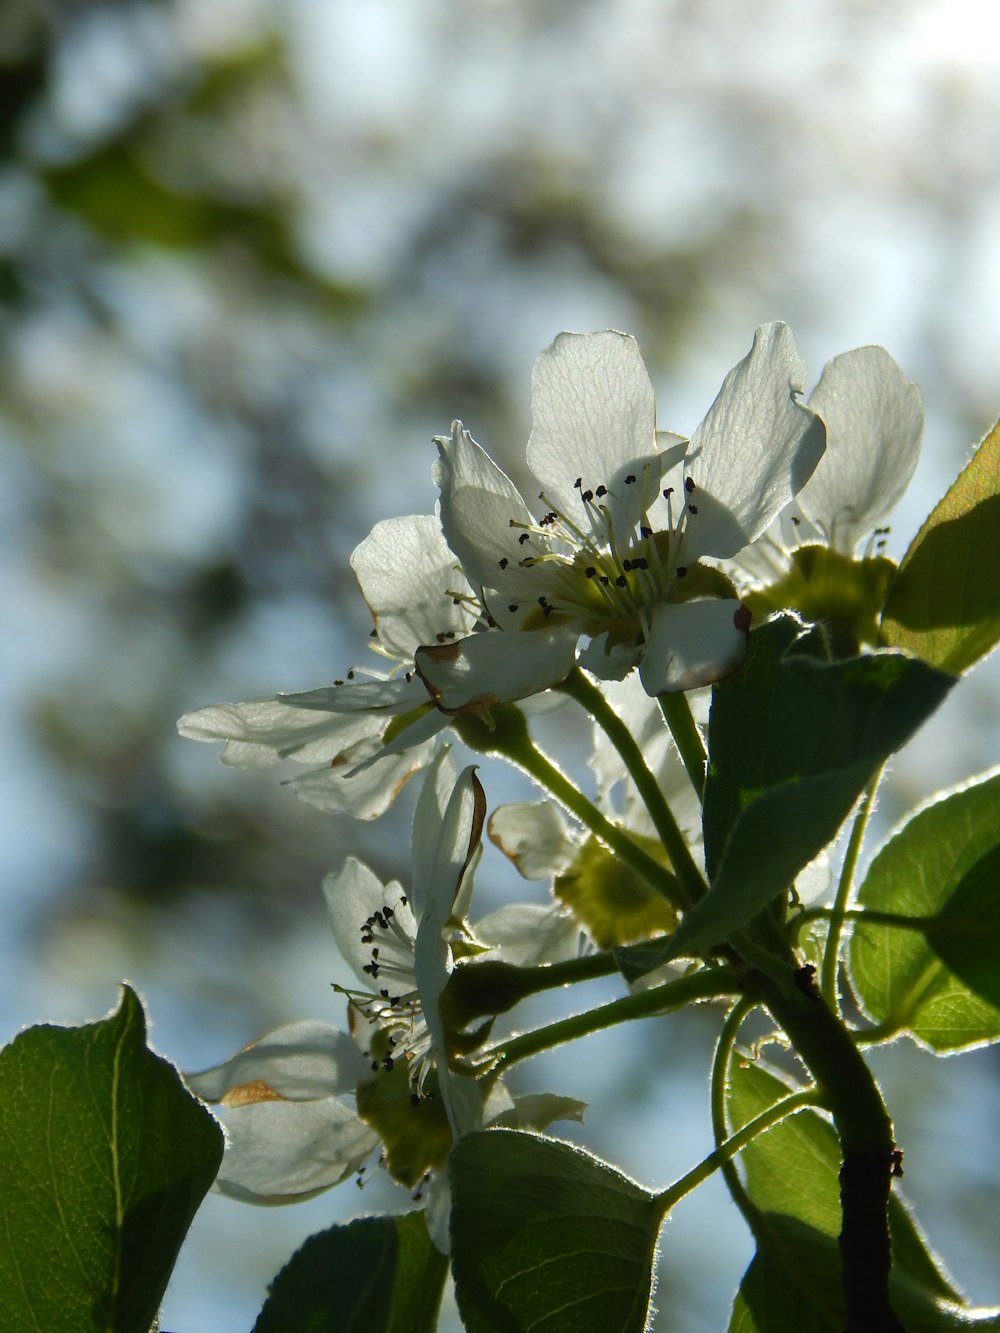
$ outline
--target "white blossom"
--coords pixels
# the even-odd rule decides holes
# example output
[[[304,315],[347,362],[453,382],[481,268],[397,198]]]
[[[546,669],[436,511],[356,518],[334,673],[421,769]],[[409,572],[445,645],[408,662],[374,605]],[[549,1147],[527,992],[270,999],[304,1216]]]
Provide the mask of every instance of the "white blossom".
[[[798,402],[803,368],[786,325],[759,328],[749,355],[730,372],[706,417],[688,443],[657,434],[652,386],[635,339],[617,332],[560,335],[534,366],[528,462],[540,482],[543,513],[536,517],[516,488],[458,421],[449,436],[437,439],[443,533],[484,613],[487,627],[451,642],[421,645],[415,663],[438,707],[453,714],[522,698],[560,683],[574,667],[580,637],[590,640],[579,660],[598,677],[617,679],[636,667],[649,695],[706,684],[737,668],[745,652],[748,617],[727,580],[701,560],[730,558],[756,538],[808,480],[824,450],[824,429],[820,417]]]

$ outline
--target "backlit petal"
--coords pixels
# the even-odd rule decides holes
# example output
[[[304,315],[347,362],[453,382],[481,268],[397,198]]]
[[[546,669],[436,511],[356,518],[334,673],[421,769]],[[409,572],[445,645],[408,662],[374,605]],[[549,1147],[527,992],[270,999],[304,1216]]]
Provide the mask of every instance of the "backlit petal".
[[[305,1102],[279,1100],[263,1101],[232,1108],[224,1116],[228,1142],[215,1187],[221,1193],[255,1204],[277,1204],[297,1201],[332,1187],[355,1173],[378,1144],[378,1136],[344,1103],[333,1097]]]
[[[572,629],[557,628],[527,632],[489,632],[477,634],[447,645],[421,647],[417,652],[415,661],[417,670],[438,707],[448,714],[487,709],[527,697],[556,685],[566,677],[574,667],[577,632]]]
[[[266,1090],[290,1100],[316,1099],[354,1091],[359,1079],[369,1071],[369,1064],[352,1037],[325,1023],[306,1020],[285,1025],[263,1036],[226,1061],[207,1070],[184,1076],[188,1086],[207,1102],[218,1102],[246,1088],[245,1101],[267,1099]],[[253,1095],[254,1085],[259,1085],[263,1096],[259,1098]]]
[[[455,596],[470,592],[468,583],[456,566],[456,556],[446,543],[438,518],[424,515],[388,519],[378,523],[353,552],[350,561],[371,611],[382,647],[401,660],[410,660],[417,646],[450,631],[460,635],[468,632],[474,620],[464,603],[455,604]]]
[[[808,403],[827,423],[827,452],[798,498],[801,509],[820,528],[829,544],[847,555],[887,519],[910,481],[918,460],[923,424],[922,400],[918,386],[907,381],[891,356],[882,347],[868,346],[848,352],[829,361]]]
[[[441,490],[440,511],[442,528],[448,544],[459,560],[470,583],[475,587],[506,587],[505,576],[516,576],[519,558],[526,552],[518,538],[534,520],[517,488],[463,427],[461,422],[455,421],[450,436],[436,439],[439,455],[434,471],[434,478]],[[548,546],[542,539],[534,537],[531,550],[537,554]]]
[[[613,331],[585,334],[563,333],[536,359],[532,375],[532,429],[527,448],[527,461],[549,500],[574,519],[580,518],[580,489],[574,485],[579,477],[583,489],[606,485],[619,509],[615,519],[633,527],[641,512],[639,477],[646,465],[655,465],[654,489],[659,476],[653,389],[640,349],[634,337]]]
[[[804,366],[787,325],[776,323],[758,328],[750,353],[728,374],[712,407],[693,435],[683,470],[696,484],[696,490],[686,498],[696,509],[689,522],[686,563],[702,553],[720,558],[730,558],[759,535],[808,481],[824,452],[825,431],[822,420],[795,398],[803,389]]]
[[[748,641],[750,617],[742,603],[728,598],[675,604],[664,603],[654,609],[651,630],[639,672],[643,685],[649,695],[687,690],[717,681],[737,670],[744,660]]]

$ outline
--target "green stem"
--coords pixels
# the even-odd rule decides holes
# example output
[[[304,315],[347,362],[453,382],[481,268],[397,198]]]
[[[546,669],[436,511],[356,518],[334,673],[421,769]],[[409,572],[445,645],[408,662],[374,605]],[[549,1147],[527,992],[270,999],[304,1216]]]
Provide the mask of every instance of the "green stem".
[[[736,1155],[760,1134],[799,1110],[818,1103],[820,1098],[816,1088],[808,1088],[791,1093],[774,1104],[717,1146],[702,1162],[657,1196],[665,1215],[683,1198],[718,1169],[724,1169]]]
[[[726,1111],[726,1094],[729,1066],[739,1029],[747,1016],[756,1006],[756,1000],[745,996],[730,1011],[722,1028],[713,1061],[710,1086],[712,1128],[717,1152],[721,1150],[729,1135]],[[735,1166],[727,1155],[719,1164],[724,1179],[734,1201],[753,1232],[758,1211],[746,1192]]]
[[[544,991],[613,974],[619,971],[618,962],[612,952],[596,952],[577,958],[531,967],[517,966],[493,959],[480,960],[473,966],[459,966],[454,969],[439,999],[439,1007],[447,1026],[460,1031],[477,1018],[504,1013],[529,996]]]
[[[707,763],[707,755],[701,733],[694,719],[687,695],[683,692],[659,694],[658,700],[662,713],[676,744],[687,772],[700,801],[704,800]]]
[[[835,1014],[840,1014],[840,1000],[838,983],[841,941],[856,868],[868,821],[873,807],[875,794],[882,768],[870,780],[865,798],[855,818],[846,851],[837,892],[830,918],[830,923],[821,968],[820,991],[827,1004]]]
[[[500,754],[525,772],[550,793],[620,859],[638,874],[657,892],[676,908],[681,909],[689,905],[689,891],[679,878],[633,841],[624,830],[610,821],[532,741],[522,714],[515,708],[509,707],[494,715],[495,723],[491,730],[478,716],[470,714],[456,719],[456,729],[464,742],[471,748],[484,753]]]
[[[687,899],[684,906],[690,906],[707,892],[707,885],[691,854],[687,841],[682,833],[657,781],[646,762],[640,746],[599,688],[592,683],[579,668],[575,669],[557,689],[576,701],[600,726],[623,760],[667,852]]]
[[[893,1018],[864,1029],[854,1031],[852,1035],[856,1046],[860,1048],[875,1045],[895,1039],[906,1026],[905,1021],[899,1021]]]
[[[482,1062],[499,1071],[554,1047],[630,1020],[660,1015],[696,1002],[740,993],[741,981],[735,972],[721,968],[705,968],[657,987],[626,996],[594,1009],[513,1037],[483,1053]]]

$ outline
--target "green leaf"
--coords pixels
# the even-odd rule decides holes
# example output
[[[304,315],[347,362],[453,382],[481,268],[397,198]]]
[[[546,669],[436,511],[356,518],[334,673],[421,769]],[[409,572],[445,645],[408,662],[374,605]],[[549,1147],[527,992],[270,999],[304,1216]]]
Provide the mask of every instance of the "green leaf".
[[[754,1140],[740,1155],[747,1191],[757,1212],[754,1223],[757,1253],[745,1274],[733,1310],[728,1333],[843,1333],[844,1309],[837,1238],[840,1228],[839,1180],[840,1152],[835,1130],[821,1114],[810,1107],[792,1115]],[[890,1198],[889,1217],[894,1263],[890,1286],[893,1304],[910,1333],[943,1333],[947,1330],[1000,1328],[996,1311],[971,1310],[940,1269],[905,1205],[895,1194]],[[730,1124],[734,1130],[749,1122],[792,1090],[784,1080],[754,1063],[732,1067],[727,1101]]]
[[[814,655],[823,642],[814,632],[804,634],[798,621],[788,615],[769,622],[752,634],[746,664],[740,673],[714,687],[709,730],[709,759],[704,808],[704,833],[710,892],[685,915],[673,940],[673,956],[695,951],[730,936],[791,886],[797,874],[833,839],[857,798],[889,754],[901,747],[941,702],[955,679],[902,654],[883,653],[830,662]]]
[[[4,1240],[0,1250],[0,1296],[4,1333],[100,1330],[110,1333],[146,1333],[152,1324],[185,1233],[220,1164],[223,1148],[222,1129],[202,1105],[185,1090],[175,1069],[146,1046],[144,1009],[134,991],[123,985],[119,1008],[102,1021],[76,1028],[37,1026],[19,1035],[0,1054],[0,1084],[5,1090],[0,1106],[0,1203]]]
[[[984,440],[917,534],[889,587],[881,623],[883,641],[890,646],[906,649],[933,665],[953,673],[965,671],[993,648],[1000,638],[1000,422]]]
[[[1000,914],[998,892],[1000,829],[1000,771],[995,771],[956,789],[919,811],[885,843],[872,863],[857,897],[861,908],[934,919],[923,932],[862,921],[854,924],[848,962],[855,992],[866,1014],[889,1034],[904,1030],[937,1051],[953,1051],[1000,1039],[1000,988],[996,979],[1000,961]]]
[[[504,1333],[544,1327],[545,1333],[578,1333],[582,1329],[606,1329],[621,1333],[640,1333],[646,1326],[653,1263],[662,1210],[658,1199],[610,1166],[582,1150],[551,1139],[513,1130],[491,1130],[462,1137],[450,1155],[452,1264],[460,1314],[469,1333]]]
[[[309,1238],[270,1284],[270,1294],[255,1323],[253,1333],[428,1333],[435,1328],[447,1270],[447,1259],[435,1249],[428,1235],[423,1212],[413,1212],[399,1216],[364,1218],[333,1227]]]
[[[1000,844],[990,849],[964,876],[937,917],[926,928],[925,938],[944,963],[974,992],[989,1003],[1000,1017]]]

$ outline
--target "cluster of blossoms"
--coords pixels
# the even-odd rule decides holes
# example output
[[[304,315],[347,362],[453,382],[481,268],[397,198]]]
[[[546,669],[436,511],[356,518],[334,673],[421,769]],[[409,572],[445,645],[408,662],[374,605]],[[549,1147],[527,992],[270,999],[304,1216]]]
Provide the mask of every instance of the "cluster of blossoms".
[[[922,425],[920,395],[881,348],[862,348],[831,360],[807,403],[804,367],[785,324],[760,327],[747,356],[729,372],[705,418],[689,438],[658,431],[650,379],[635,339],[617,332],[560,335],[535,363],[527,461],[541,488],[536,511],[459,421],[437,443],[438,511],[380,522],[355,551],[351,563],[374,619],[372,643],[388,668],[383,673],[355,671],[326,688],[264,700],[207,707],[180,719],[182,735],[224,742],[223,762],[245,768],[288,758],[305,767],[290,784],[306,801],[368,819],[383,813],[408,777],[426,768],[414,823],[411,884],[385,884],[353,858],[324,883],[334,938],[360,982],[348,995],[350,1032],[311,1022],[283,1028],[189,1082],[199,1095],[226,1105],[230,1144],[218,1187],[242,1198],[271,1201],[308,1196],[356,1173],[380,1145],[395,1176],[414,1187],[443,1160],[454,1137],[490,1122],[543,1127],[581,1108],[565,1098],[512,1099],[486,1062],[473,1068],[461,1060],[488,1031],[449,1026],[439,1002],[454,971],[492,960],[533,968],[667,932],[676,924],[676,909],[646,889],[608,909],[592,886],[623,874],[607,847],[614,838],[657,868],[657,810],[665,806],[699,867],[699,805],[660,711],[669,695],[693,690],[693,727],[703,721],[702,688],[740,669],[752,620],[787,607],[826,627],[835,654],[874,641],[875,614],[890,566],[871,546],[915,468]],[[467,920],[487,801],[473,767],[456,774],[443,741],[472,715],[489,725],[506,708],[528,717],[582,671],[633,739],[657,795],[653,802],[600,727],[594,734],[595,801],[570,807],[572,823],[552,800],[494,810],[488,832],[527,878],[552,882],[558,902],[549,907],[514,903],[472,927]],[[409,1114],[424,1117],[418,1136],[399,1128]]]

